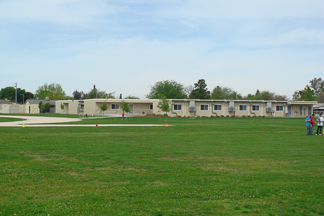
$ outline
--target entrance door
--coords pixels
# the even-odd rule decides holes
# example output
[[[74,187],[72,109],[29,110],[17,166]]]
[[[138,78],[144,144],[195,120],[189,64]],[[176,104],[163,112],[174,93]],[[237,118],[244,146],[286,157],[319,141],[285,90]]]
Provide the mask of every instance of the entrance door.
[[[288,106],[288,116],[291,116],[291,110],[292,110],[291,106]]]

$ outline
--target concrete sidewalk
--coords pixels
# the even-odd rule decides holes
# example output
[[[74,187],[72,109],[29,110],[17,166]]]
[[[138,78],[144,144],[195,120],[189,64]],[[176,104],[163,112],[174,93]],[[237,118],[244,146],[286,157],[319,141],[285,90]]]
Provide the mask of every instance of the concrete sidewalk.
[[[81,121],[80,119],[76,118],[54,117],[31,116],[2,115],[0,115],[0,117],[9,118],[19,118],[23,119],[21,121],[7,122],[0,122],[0,127],[22,127],[24,123],[26,128],[27,127],[113,127],[122,127],[136,127],[155,126],[167,126],[164,124],[111,124],[48,124],[51,123],[61,123],[72,122]],[[167,125],[170,126],[172,125]]]
[[[21,127],[24,123],[25,125],[26,126],[32,124],[38,124],[57,123],[61,123],[72,122],[81,121],[80,119],[76,118],[55,117],[51,117],[35,116],[25,116],[7,115],[0,115],[1,118],[18,118],[22,119],[21,121],[5,122],[0,122],[0,127]]]

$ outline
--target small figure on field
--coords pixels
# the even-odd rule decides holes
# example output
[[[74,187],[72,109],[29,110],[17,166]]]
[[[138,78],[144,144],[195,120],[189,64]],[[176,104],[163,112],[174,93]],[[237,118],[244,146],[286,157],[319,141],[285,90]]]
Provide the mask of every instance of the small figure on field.
[[[317,119],[317,130],[316,135],[322,135],[322,129],[324,118],[323,120],[322,113],[320,113],[319,117]]]
[[[311,122],[310,120],[311,126],[311,130],[310,135],[313,135],[313,127],[315,122],[314,119],[314,114],[312,114],[311,117]]]
[[[125,119],[124,115],[124,111],[122,112],[122,116],[121,120],[124,120]]]
[[[310,116],[311,115],[307,116],[305,122],[306,122],[307,134],[308,135],[310,135],[311,129],[311,120]]]

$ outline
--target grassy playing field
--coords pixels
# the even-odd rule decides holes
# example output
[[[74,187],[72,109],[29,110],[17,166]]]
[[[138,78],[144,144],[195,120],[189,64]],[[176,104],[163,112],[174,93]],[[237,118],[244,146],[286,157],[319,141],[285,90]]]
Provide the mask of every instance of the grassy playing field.
[[[306,136],[306,129],[304,119],[229,118],[168,118],[168,124],[177,126],[165,127],[127,127],[15,128],[0,128],[0,215],[168,215],[324,215],[324,136]],[[163,124],[165,118],[131,118],[127,123],[148,123]],[[85,119],[82,123],[97,124],[121,123],[121,118],[97,120]]]

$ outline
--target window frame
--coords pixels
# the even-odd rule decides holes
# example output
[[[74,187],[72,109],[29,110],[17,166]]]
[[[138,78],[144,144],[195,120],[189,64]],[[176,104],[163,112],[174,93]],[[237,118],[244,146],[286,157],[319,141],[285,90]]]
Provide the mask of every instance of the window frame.
[[[149,107],[150,110],[153,110],[153,104],[150,104]]]
[[[119,110],[120,109],[119,104],[113,103],[111,105],[111,110]],[[115,108],[113,108],[113,105],[115,105]],[[117,105],[117,109],[116,107]]]
[[[243,104],[239,105],[239,111],[247,111],[247,105],[246,104]],[[241,106],[244,106],[245,108],[246,109],[241,109]]]
[[[207,104],[201,104],[200,106],[200,110],[203,111],[208,111],[209,109],[209,105]],[[204,109],[202,109],[202,108],[204,105]],[[207,109],[205,109],[206,105],[207,107]]]
[[[214,104],[214,108],[213,106],[214,110],[215,111],[222,111],[222,104]],[[220,106],[220,109],[215,109],[215,106]]]
[[[173,111],[182,111],[182,104],[173,104]],[[178,109],[179,105],[180,107],[180,109]],[[177,107],[177,110],[176,108]]]
[[[260,105],[252,105],[252,111],[260,111]],[[254,109],[254,107],[258,107],[258,109]]]
[[[277,105],[276,107],[276,111],[281,112],[285,111],[284,110],[284,106],[282,105]],[[282,107],[282,110],[281,110],[277,108]]]

